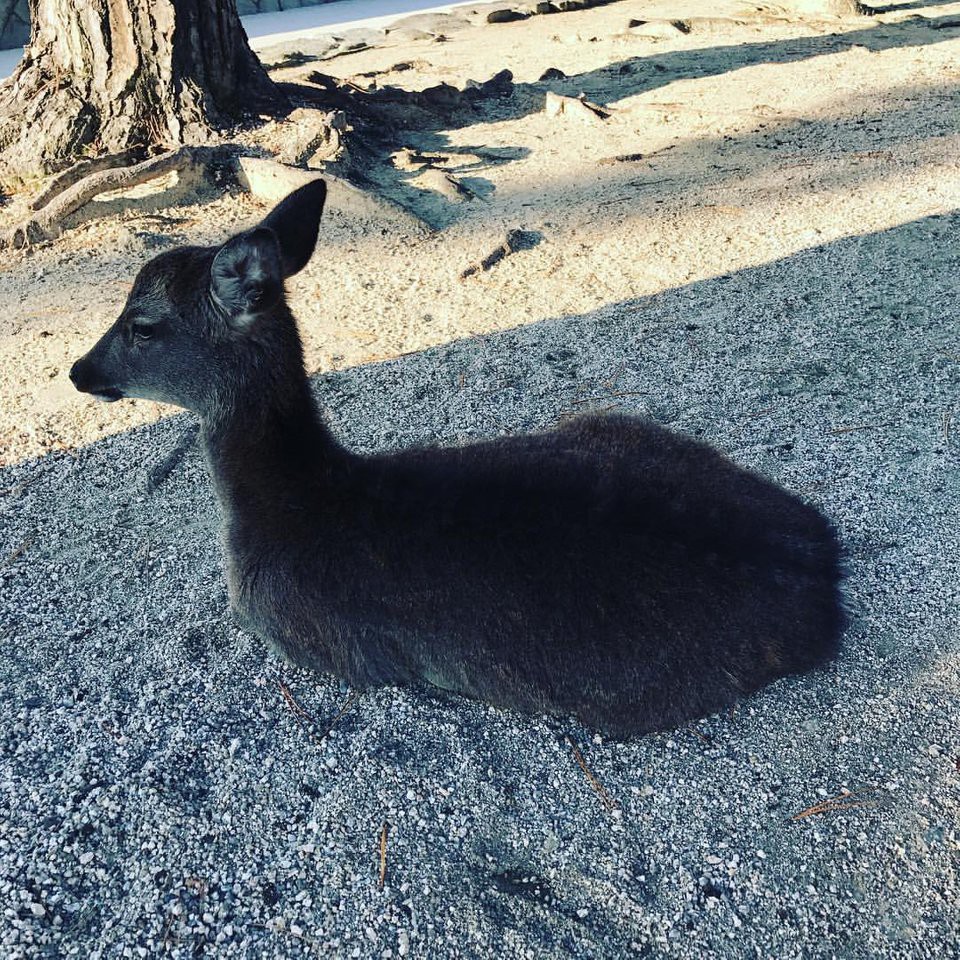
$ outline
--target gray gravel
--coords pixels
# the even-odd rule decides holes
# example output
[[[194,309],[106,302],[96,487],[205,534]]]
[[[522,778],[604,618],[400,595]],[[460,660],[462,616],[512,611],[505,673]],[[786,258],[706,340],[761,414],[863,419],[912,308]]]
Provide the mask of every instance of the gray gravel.
[[[960,296],[960,214],[830,244],[776,263],[639,300],[322,377],[316,389],[343,439],[364,450],[434,440],[449,442],[540,427],[575,410],[613,406],[644,413],[718,444],[735,458],[814,500],[837,520],[849,550],[851,626],[840,661],[824,673],[780,682],[735,712],[621,745],[567,724],[393,688],[365,695],[320,739],[348,696],[335,679],[283,667],[234,625],[227,610],[211,489],[195,448],[151,494],[146,479],[190,421],[180,416],[70,452],[12,466],[0,473],[0,630],[6,652],[0,670],[0,953],[4,957],[299,957],[898,957],[960,957],[958,655]],[[793,815],[847,789],[864,804],[792,820]],[[608,810],[572,755],[569,734],[616,808]],[[388,823],[385,885],[379,886],[382,824]],[[280,680],[312,719],[298,718],[280,691]]]

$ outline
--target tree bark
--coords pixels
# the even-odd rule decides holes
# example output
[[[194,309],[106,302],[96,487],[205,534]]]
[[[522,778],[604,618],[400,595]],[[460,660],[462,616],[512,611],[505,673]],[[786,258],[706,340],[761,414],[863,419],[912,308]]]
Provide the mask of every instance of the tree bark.
[[[247,115],[275,111],[285,101],[250,48],[232,0],[31,0],[32,37],[16,73],[0,87],[0,178],[23,181],[58,170],[79,157],[159,145],[170,146],[208,142],[213,131],[235,124]]]

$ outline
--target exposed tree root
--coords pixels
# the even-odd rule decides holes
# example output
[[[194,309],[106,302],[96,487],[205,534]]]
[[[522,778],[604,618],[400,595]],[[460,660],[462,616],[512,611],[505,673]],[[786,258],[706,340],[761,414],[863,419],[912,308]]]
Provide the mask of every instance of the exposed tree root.
[[[231,145],[209,147],[184,146],[129,166],[110,165],[103,169],[105,163],[122,163],[126,154],[119,154],[93,161],[87,166],[79,164],[62,174],[34,202],[32,215],[0,238],[0,248],[21,249],[33,243],[56,238],[61,233],[64,219],[103,192],[121,189],[129,189],[174,171],[182,174],[189,171],[201,175],[234,155],[236,149]]]
[[[53,178],[30,204],[30,209],[36,211],[46,206],[58,195],[89,176],[104,170],[127,166],[143,161],[148,155],[148,151],[143,147],[133,147],[122,152],[79,161]]]

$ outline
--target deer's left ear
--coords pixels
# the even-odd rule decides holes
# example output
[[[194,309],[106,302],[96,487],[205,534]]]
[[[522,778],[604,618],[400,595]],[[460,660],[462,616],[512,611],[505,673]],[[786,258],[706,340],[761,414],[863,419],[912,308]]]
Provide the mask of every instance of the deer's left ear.
[[[264,220],[261,226],[273,230],[279,241],[282,259],[283,277],[288,277],[300,271],[308,262],[314,251],[318,235],[320,221],[325,202],[327,189],[324,180],[317,179],[299,188],[284,198]]]
[[[226,314],[229,325],[243,330],[258,316],[276,305],[283,295],[283,272],[281,251],[277,236],[271,229],[262,226],[231,238],[217,252],[211,268],[211,297]]]

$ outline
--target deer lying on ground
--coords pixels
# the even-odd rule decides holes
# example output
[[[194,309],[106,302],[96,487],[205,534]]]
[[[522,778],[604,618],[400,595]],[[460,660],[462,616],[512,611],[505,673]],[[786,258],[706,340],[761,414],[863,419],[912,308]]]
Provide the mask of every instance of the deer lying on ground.
[[[77,388],[108,400],[135,396],[180,405],[201,417],[203,445],[222,508],[230,599],[243,624],[297,664],[335,673],[356,687],[420,682],[506,707],[578,717],[587,725],[623,737],[670,726],[716,711],[781,676],[815,667],[834,656],[844,624],[839,546],[832,526],[817,510],[709,448],[643,419],[587,415],[550,431],[451,448],[424,447],[366,456],[348,451],[333,438],[311,396],[297,326],[284,297],[284,280],[303,268],[315,249],[326,188],[317,180],[291,194],[257,227],[235,236],[218,248],[186,247],[163,253],[142,267],[119,319],[69,374]]]

